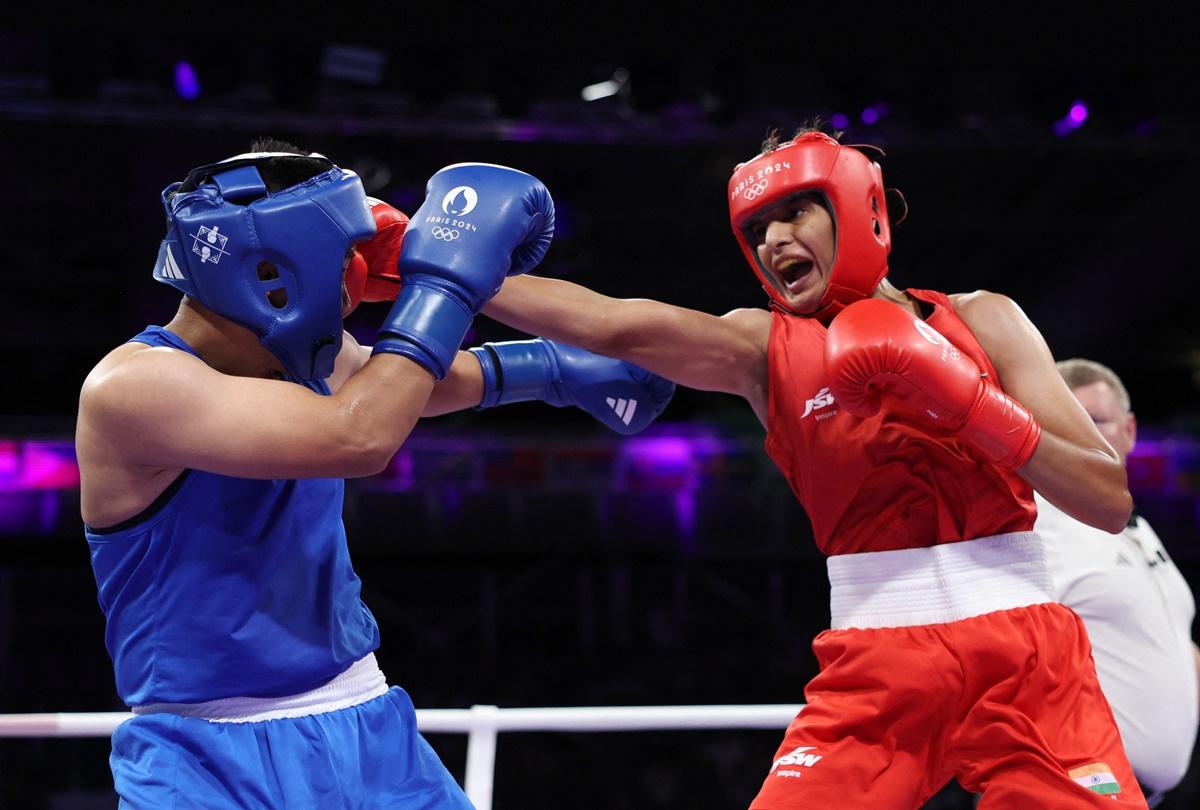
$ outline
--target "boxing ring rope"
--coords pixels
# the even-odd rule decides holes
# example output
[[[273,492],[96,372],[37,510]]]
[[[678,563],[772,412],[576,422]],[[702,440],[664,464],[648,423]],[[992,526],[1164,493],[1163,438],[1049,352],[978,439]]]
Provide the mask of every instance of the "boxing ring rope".
[[[494,705],[476,705],[466,709],[420,709],[416,711],[419,730],[423,733],[455,733],[468,735],[464,790],[478,810],[491,810],[497,737],[500,732],[608,732],[741,729],[784,729],[804,704],[765,704],[758,705],[658,706],[636,706],[540,708],[500,708]],[[118,725],[134,715],[122,712],[0,714],[0,737],[46,738],[108,737]]]

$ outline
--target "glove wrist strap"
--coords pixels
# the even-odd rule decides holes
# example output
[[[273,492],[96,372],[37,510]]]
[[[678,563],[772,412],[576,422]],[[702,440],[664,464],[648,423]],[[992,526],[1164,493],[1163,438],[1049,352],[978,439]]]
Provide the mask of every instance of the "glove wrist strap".
[[[445,378],[474,316],[464,303],[440,289],[423,285],[418,281],[412,281],[404,286],[379,332],[372,353],[393,353],[408,357],[427,369],[439,380]]]
[[[537,340],[487,343],[469,350],[479,360],[483,376],[483,396],[476,410],[523,401],[542,400],[555,404],[552,389],[553,384],[558,380],[559,372],[555,359],[542,340]]]
[[[1026,408],[993,385],[983,384],[978,397],[959,435],[999,467],[1014,471],[1023,466],[1035,452],[1041,436],[1040,425]]]

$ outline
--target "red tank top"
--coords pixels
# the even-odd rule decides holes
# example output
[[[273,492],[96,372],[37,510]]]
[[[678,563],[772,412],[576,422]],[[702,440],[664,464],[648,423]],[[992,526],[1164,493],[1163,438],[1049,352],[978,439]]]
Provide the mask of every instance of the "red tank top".
[[[883,413],[861,420],[840,409],[829,391],[823,360],[827,330],[818,320],[774,313],[768,351],[769,391],[767,453],[784,474],[811,521],[816,542],[823,553],[833,555],[931,546],[1008,532],[1031,530],[1036,516],[1032,487],[1016,474],[998,470],[964,444],[951,438],[930,436]],[[993,365],[966,324],[958,317],[948,297],[939,292],[909,289],[908,294],[935,307],[927,322],[979,365],[992,381],[998,379]]]

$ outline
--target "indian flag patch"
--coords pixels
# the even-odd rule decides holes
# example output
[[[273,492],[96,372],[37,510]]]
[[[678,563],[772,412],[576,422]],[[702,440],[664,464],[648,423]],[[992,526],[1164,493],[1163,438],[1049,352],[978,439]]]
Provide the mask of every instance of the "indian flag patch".
[[[1098,762],[1071,770],[1067,773],[1076,783],[1098,794],[1117,794],[1121,792],[1119,784],[1107,764]]]

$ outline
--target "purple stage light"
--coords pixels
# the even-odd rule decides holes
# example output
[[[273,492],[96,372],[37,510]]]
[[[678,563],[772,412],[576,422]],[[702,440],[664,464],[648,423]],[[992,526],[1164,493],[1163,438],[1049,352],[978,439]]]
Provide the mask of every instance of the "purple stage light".
[[[670,436],[649,436],[628,439],[622,446],[620,456],[631,471],[636,473],[641,481],[648,479],[655,482],[673,482],[690,479],[694,469],[695,461],[690,442],[686,438]]]
[[[868,126],[876,124],[889,113],[890,109],[889,105],[884,102],[878,102],[867,107],[860,113],[860,117],[863,123]]]
[[[380,477],[387,479],[387,488],[394,491],[407,492],[417,489],[417,478],[413,453],[403,446],[395,455],[384,472]]]
[[[0,481],[14,480],[20,471],[20,448],[17,440],[2,440],[0,444]]]
[[[831,117],[831,124],[836,129],[845,129],[849,124],[849,117],[842,113],[834,113]]]
[[[1076,100],[1069,109],[1068,114],[1053,124],[1053,130],[1056,136],[1061,138],[1065,137],[1083,125],[1089,114],[1085,103],[1081,100]]]
[[[185,59],[176,63],[174,71],[175,87],[177,93],[182,99],[190,101],[199,97],[201,90],[199,78],[193,67]]]
[[[79,474],[73,444],[67,441],[41,440],[2,440],[0,444],[0,492],[22,493],[43,490],[66,490],[77,489],[79,485]]]
[[[643,436],[627,440],[623,445],[617,467],[616,477],[630,490],[644,492],[663,492],[674,493],[675,522],[687,549],[694,550],[692,540],[695,532],[696,512],[696,496],[701,484],[701,443],[684,436]]]

